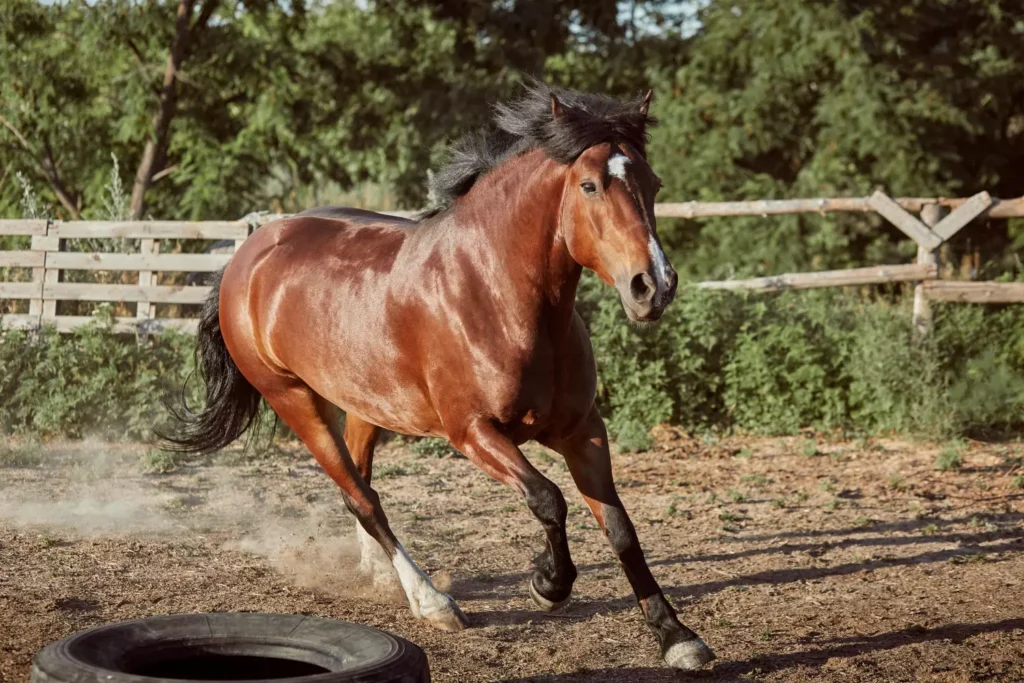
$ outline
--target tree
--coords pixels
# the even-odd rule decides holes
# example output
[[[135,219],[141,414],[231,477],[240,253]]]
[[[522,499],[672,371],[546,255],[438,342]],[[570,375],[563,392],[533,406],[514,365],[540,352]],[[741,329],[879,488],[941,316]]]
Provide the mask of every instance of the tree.
[[[711,1],[701,13],[702,28],[690,47],[689,62],[663,74],[661,91],[673,92],[655,109],[663,122],[651,147],[659,172],[666,178],[665,194],[677,200],[865,195],[878,186],[895,195],[969,194],[984,189],[1006,198],[1024,193],[1024,178],[1017,171],[1024,161],[1024,22],[1012,10],[1017,3],[994,0],[901,3],[895,12],[891,3],[836,0]],[[833,215],[829,216],[714,220],[676,225],[671,238],[694,274],[717,276],[778,272],[815,265],[838,266],[882,258],[903,259],[910,251],[903,238],[870,216]],[[995,254],[1007,243],[1006,225],[997,225],[989,234],[988,251]]]

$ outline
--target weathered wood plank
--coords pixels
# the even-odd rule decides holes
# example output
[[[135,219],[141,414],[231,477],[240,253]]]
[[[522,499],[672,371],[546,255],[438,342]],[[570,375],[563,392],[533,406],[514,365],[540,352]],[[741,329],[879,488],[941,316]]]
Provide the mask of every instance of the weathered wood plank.
[[[935,280],[922,283],[922,287],[926,297],[932,301],[970,303],[1024,303],[1024,283],[1010,282],[988,282]]]
[[[707,289],[746,289],[756,291],[777,291],[826,287],[849,286],[932,279],[938,276],[937,267],[933,264],[906,264],[908,265],[878,266],[862,268],[804,273],[793,273],[742,280],[712,281],[699,282],[696,286]]]
[[[47,268],[94,270],[133,271],[138,270],[188,272],[210,272],[220,270],[229,260],[232,254],[145,254],[48,252]]]
[[[207,221],[199,222],[177,221],[126,221],[122,222],[108,221],[74,221],[72,222],[56,222],[51,226],[49,234],[64,238],[150,238],[189,239],[244,239],[248,233],[248,223],[235,221]]]
[[[26,299],[39,298],[41,293],[42,286],[42,282],[12,282],[0,281],[0,299]]]
[[[759,215],[763,216],[787,214],[849,212],[871,212],[875,210],[869,203],[869,197],[849,198],[821,198],[724,202],[699,202],[655,203],[655,216],[669,218],[691,218]],[[937,204],[953,210],[970,200],[966,198],[895,198],[895,202],[906,211],[919,212],[926,204]],[[1024,217],[1024,197],[1013,199],[992,199],[992,204],[985,216],[992,218]]]
[[[63,283],[44,284],[42,291],[42,298],[60,300],[108,301],[189,304],[202,303],[210,292],[211,287],[158,285],[144,286],[128,284]]]
[[[45,254],[42,252],[22,251],[0,251],[0,267],[24,267],[28,268],[43,267],[45,260]]]
[[[45,235],[48,221],[45,219],[4,219],[0,221],[0,235]]]
[[[941,245],[941,239],[936,235],[923,223],[900,206],[896,202],[880,191],[876,191],[869,199],[869,205],[892,224],[910,237],[921,247],[931,251]]]
[[[59,251],[59,238],[46,235],[39,235],[31,237],[31,249],[34,251]]]
[[[6,314],[0,316],[0,329],[4,330],[19,329],[33,329],[39,326],[40,316],[37,314]]]
[[[138,332],[155,333],[168,329],[177,329],[184,332],[195,334],[199,319],[168,318],[142,319],[131,317],[119,317],[114,320],[113,331],[120,333],[134,333]],[[88,324],[95,319],[89,316],[57,316],[53,317],[43,316],[41,320],[41,325],[54,325],[59,332],[69,332]]]
[[[947,241],[967,224],[986,211],[992,204],[992,198],[988,193],[983,191],[973,196],[963,203],[931,229],[942,241]]]

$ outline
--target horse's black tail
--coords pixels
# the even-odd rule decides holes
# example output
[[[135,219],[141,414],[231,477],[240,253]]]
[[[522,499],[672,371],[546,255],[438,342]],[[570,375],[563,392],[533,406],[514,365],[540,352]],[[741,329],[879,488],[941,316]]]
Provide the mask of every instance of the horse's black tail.
[[[171,435],[157,434],[163,440],[162,449],[171,451],[200,454],[213,452],[230,444],[260,421],[262,396],[244,377],[229,354],[222,335],[219,318],[219,292],[221,273],[219,273],[203,306],[196,336],[195,364],[204,382],[206,404],[200,412],[193,412],[188,407],[183,388],[181,411],[169,407],[180,425],[179,433]]]

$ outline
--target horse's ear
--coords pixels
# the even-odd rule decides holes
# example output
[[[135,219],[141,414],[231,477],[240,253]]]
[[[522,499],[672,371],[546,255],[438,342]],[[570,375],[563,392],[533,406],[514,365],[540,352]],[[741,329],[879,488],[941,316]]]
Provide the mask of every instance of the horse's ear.
[[[552,120],[557,121],[562,117],[563,113],[562,105],[555,94],[551,93]]]
[[[651,102],[653,98],[653,90],[649,89],[644,96],[642,102],[640,106],[640,112],[645,118],[648,114],[649,108]]]

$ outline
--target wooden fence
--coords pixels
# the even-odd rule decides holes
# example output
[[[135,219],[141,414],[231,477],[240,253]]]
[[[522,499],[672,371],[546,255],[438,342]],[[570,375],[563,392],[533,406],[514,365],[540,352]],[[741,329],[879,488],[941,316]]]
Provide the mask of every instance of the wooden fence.
[[[30,328],[52,324],[66,332],[89,322],[89,316],[57,315],[58,301],[85,301],[135,303],[136,315],[115,318],[116,331],[148,333],[173,328],[194,332],[196,318],[156,316],[156,304],[199,304],[207,296],[210,287],[184,284],[158,284],[160,273],[207,273],[219,270],[255,227],[281,216],[276,215],[250,216],[238,221],[181,222],[175,221],[103,222],[98,221],[0,220],[0,235],[30,236],[29,250],[0,251],[0,266],[32,273],[22,281],[0,280],[0,299],[28,300],[28,313],[2,315],[3,328]],[[1024,216],[1024,197],[1012,200],[993,199],[985,191],[967,199],[921,198],[892,199],[880,192],[864,198],[775,200],[708,203],[665,203],[655,205],[656,216],[686,218],[843,212],[876,212],[913,239],[919,247],[916,264],[885,265],[843,270],[785,274],[758,278],[696,283],[702,288],[766,291],[915,281],[914,324],[919,333],[927,333],[931,323],[929,301],[988,303],[1024,303],[1024,284],[939,280],[938,248],[972,221],[980,217],[1003,218]],[[138,249],[128,253],[66,251],[66,239],[131,239]],[[228,240],[227,253],[161,253],[161,240]],[[85,283],[64,281],[66,272],[82,270],[138,273],[136,283]]]

